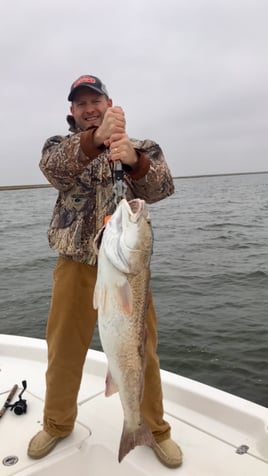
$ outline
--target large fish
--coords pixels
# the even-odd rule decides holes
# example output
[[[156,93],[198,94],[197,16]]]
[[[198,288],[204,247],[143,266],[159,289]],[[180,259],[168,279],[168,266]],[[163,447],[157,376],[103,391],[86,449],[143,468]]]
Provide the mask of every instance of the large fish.
[[[152,233],[148,211],[144,200],[136,199],[129,202],[123,199],[107,223],[103,233],[96,237],[95,244],[98,255],[98,272],[94,295],[94,306],[98,311],[98,324],[101,343],[108,360],[108,371],[106,379],[106,397],[118,390],[123,408],[124,422],[118,457],[119,463],[129,451],[138,445],[146,445],[153,446],[154,440],[152,433],[142,418],[140,411],[140,405],[143,394],[145,358],[146,323],[146,311],[148,303],[148,296],[150,268],[150,260],[152,252]]]

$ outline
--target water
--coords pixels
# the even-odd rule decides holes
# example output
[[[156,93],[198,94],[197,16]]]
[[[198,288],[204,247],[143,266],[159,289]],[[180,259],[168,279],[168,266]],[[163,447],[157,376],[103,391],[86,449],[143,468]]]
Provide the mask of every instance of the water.
[[[268,174],[207,177],[175,180],[176,192],[173,196],[150,207],[154,231],[154,252],[152,262],[152,283],[159,324],[159,352],[161,367],[219,388],[264,405],[268,407],[268,352],[267,348],[268,328],[267,318],[268,296]],[[0,288],[0,332],[44,338],[45,328],[51,293],[52,275],[56,254],[48,248],[46,233],[57,191],[52,189],[6,190],[0,192],[1,275]],[[92,343],[93,348],[100,349],[97,328]]]

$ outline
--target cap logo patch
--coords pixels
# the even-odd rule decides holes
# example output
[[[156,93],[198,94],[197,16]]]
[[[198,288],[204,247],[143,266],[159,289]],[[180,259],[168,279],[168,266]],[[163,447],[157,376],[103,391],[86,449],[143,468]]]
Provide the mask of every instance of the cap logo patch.
[[[84,83],[88,83],[92,84],[96,83],[96,81],[93,77],[87,76],[83,76],[79,78],[73,83],[72,89],[73,88],[74,88],[78,86],[79,84]]]

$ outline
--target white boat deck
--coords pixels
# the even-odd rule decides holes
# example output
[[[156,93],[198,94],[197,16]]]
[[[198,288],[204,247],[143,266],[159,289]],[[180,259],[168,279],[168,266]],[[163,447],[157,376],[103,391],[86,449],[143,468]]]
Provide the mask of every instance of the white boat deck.
[[[121,406],[118,394],[105,399],[104,392],[104,385],[106,370],[106,359],[103,353],[90,350],[85,365],[83,378],[79,396],[79,411],[76,425],[73,434],[60,442],[50,455],[40,460],[31,460],[27,455],[28,442],[34,434],[42,428],[43,401],[45,389],[46,345],[43,340],[3,335],[0,335],[0,406],[1,408],[15,382],[21,387],[21,380],[27,380],[27,389],[22,397],[27,399],[28,408],[27,413],[19,416],[8,410],[0,420],[0,476],[16,475],[23,476],[104,476],[108,475],[124,476],[134,476],[178,474],[184,476],[268,476],[268,409],[218,390],[162,370],[165,416],[172,426],[172,436],[180,445],[184,454],[184,463],[179,469],[166,469],[156,458],[152,450],[147,447],[138,447],[129,453],[119,465],[117,458],[118,450],[123,421]],[[238,454],[236,449],[245,444],[249,450],[244,454]],[[6,467],[3,463],[4,460],[12,461],[12,457],[17,457],[17,463]],[[12,403],[17,400],[18,391]]]

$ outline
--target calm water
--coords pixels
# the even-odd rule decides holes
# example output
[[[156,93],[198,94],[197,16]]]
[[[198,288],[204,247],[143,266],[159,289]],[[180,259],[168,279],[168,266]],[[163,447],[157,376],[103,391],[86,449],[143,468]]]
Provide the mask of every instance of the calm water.
[[[268,174],[252,175],[226,176],[175,180],[176,193],[170,198],[151,206],[151,214],[154,230],[154,251],[152,263],[152,282],[159,323],[159,354],[162,368],[171,370],[262,404],[268,407],[268,352],[267,348],[268,332],[267,314],[268,302]],[[0,287],[0,332],[43,338],[50,299],[53,269],[57,255],[48,248],[46,233],[57,191],[50,189],[31,189],[24,190],[0,191],[1,276]],[[97,328],[92,347],[100,350]]]

